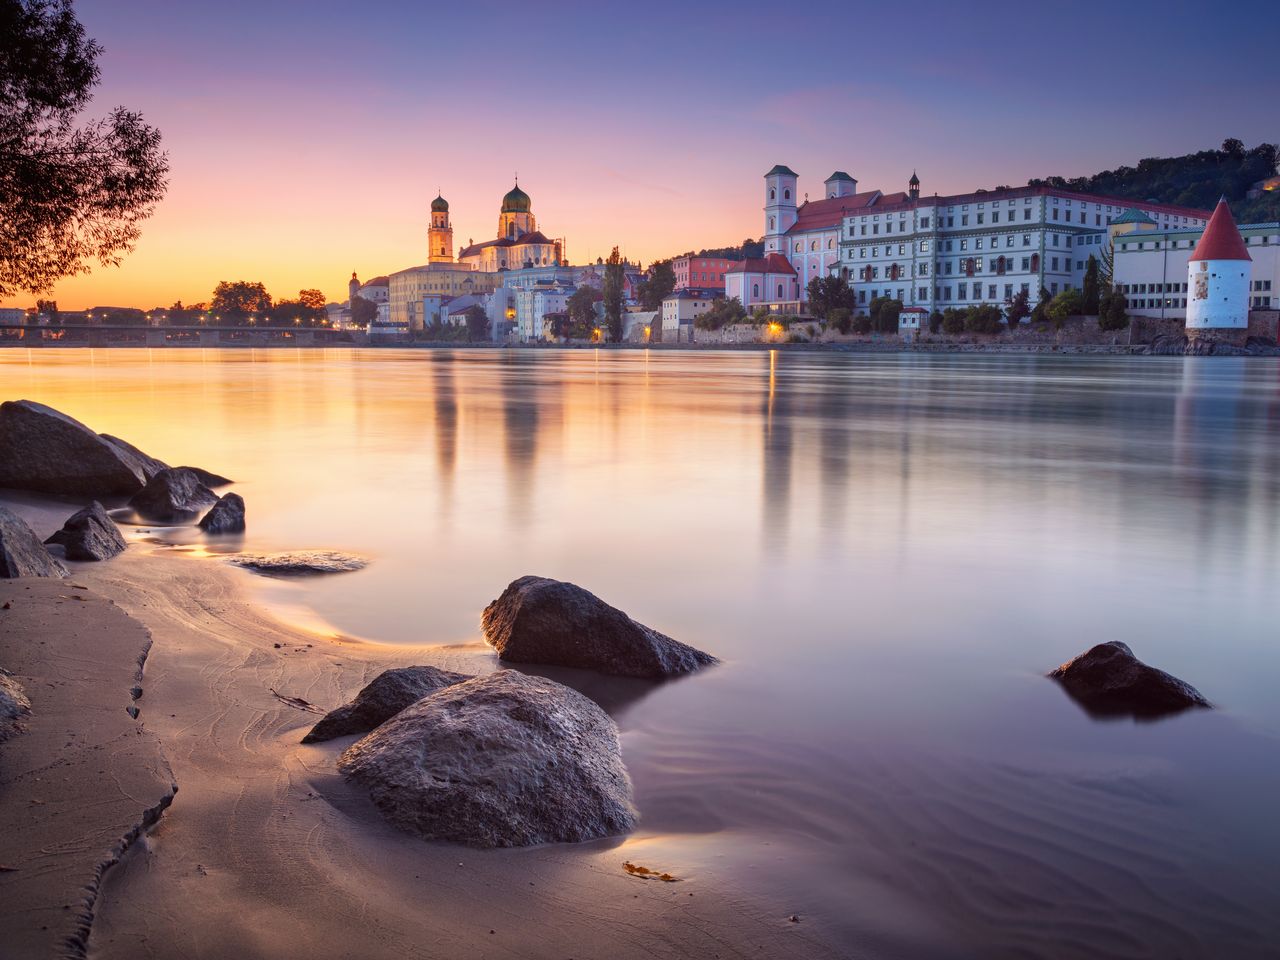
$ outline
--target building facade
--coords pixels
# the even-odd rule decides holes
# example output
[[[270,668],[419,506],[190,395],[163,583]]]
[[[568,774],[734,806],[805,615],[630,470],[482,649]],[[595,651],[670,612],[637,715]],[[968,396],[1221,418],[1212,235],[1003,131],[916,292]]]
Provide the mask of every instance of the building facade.
[[[450,298],[475,294],[489,294],[498,286],[500,279],[498,273],[477,271],[467,266],[449,263],[430,263],[392,273],[389,277],[389,317],[392,324],[406,327],[411,330],[421,330],[424,323],[422,308],[423,298],[427,296]]]
[[[715,302],[725,296],[722,288],[691,288],[687,287],[676,290],[662,302],[661,315],[662,341],[667,343],[684,342],[693,342],[694,338],[693,332],[696,319],[711,309]]]
[[[725,297],[738,299],[749,312],[755,306],[774,306],[800,303],[801,293],[797,270],[783,253],[767,253],[763,258],[749,258],[737,263],[726,271]]]
[[[739,260],[720,257],[704,257],[691,255],[672,259],[672,268],[675,280],[675,290],[690,288],[702,290],[717,289],[723,291],[726,271]]]
[[[499,213],[496,239],[477,243],[470,242],[458,255],[458,261],[479,271],[486,272],[541,266],[554,266],[564,263],[564,242],[560,239],[550,239],[538,230],[529,195],[519,188],[518,183],[503,198]]]

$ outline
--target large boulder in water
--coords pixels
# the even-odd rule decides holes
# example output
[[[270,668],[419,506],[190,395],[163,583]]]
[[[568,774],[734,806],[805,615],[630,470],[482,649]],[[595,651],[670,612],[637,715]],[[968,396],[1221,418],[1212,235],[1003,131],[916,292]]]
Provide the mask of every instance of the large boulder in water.
[[[322,742],[341,736],[368,732],[423,698],[441,689],[468,680],[468,676],[423,665],[387,670],[382,673],[362,689],[352,701],[326,714],[303,738],[302,743]]]
[[[625,833],[636,825],[629,780],[622,762],[617,730],[609,716],[590,699],[565,686],[546,679],[507,670],[447,687],[413,704],[347,749],[338,761],[340,771],[367,789],[375,805],[392,824],[427,839],[450,841],[481,847],[506,847],[561,842],[576,842]]]
[[[0,742],[21,731],[23,720],[31,713],[30,704],[20,684],[4,671],[0,670]]]
[[[49,577],[62,577],[68,575],[65,567],[52,557],[33,530],[16,514],[0,505],[0,578],[14,578],[30,576]]]
[[[112,442],[100,436],[81,423],[45,405],[26,400],[0,403],[0,486],[53,494],[104,496],[133,494],[143,487],[147,479],[147,466],[132,449]]]
[[[61,544],[64,548],[67,559],[75,561],[102,561],[118,555],[126,549],[126,542],[119,529],[99,502],[94,501],[90,506],[72,515],[61,529],[45,540],[45,544]]]
[[[170,468],[159,472],[149,480],[145,487],[130,499],[129,504],[140,516],[148,520],[167,522],[188,520],[218,500],[217,495],[201,482],[192,470],[181,468]]]
[[[149,480],[161,471],[169,468],[168,464],[147,454],[123,439],[105,433],[99,435],[102,439],[138,463],[142,470],[144,477],[144,482]]]
[[[486,638],[504,661],[556,665],[588,669],[616,675],[645,678],[661,678],[684,674],[717,662],[716,658],[639,623],[575,584],[534,576],[526,576],[512,582],[482,613],[482,627]]]
[[[245,529],[245,504],[243,498],[234,493],[227,493],[220,498],[198,524],[201,529],[210,534],[226,534],[243,533]]]
[[[1197,707],[1207,708],[1212,705],[1194,687],[1171,675],[1138,660],[1129,647],[1121,641],[1110,641],[1098,645],[1055,669],[1048,676],[1058,681],[1070,696],[1092,715],[1100,717],[1129,715],[1140,719],[1153,719]]]

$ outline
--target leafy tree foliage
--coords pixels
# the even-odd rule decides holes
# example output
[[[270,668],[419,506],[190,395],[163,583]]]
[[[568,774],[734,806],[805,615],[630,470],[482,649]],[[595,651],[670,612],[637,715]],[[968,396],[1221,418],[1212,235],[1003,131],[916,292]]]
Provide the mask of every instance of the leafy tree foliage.
[[[1029,291],[1021,288],[1005,302],[1005,317],[1010,330],[1015,328],[1032,313],[1029,302]]]
[[[930,333],[935,335],[941,331],[943,322],[943,314],[939,311],[935,310],[930,315],[928,321],[928,325]]]
[[[640,283],[638,291],[638,299],[646,311],[656,311],[661,309],[663,300],[671,294],[675,287],[676,279],[670,260],[660,260],[651,263],[647,278]]]
[[[483,307],[478,304],[472,304],[464,313],[468,341],[482,341],[488,339],[488,317]]]
[[[1131,322],[1127,312],[1127,304],[1125,296],[1117,290],[1108,291],[1101,301],[1098,316],[1099,327],[1105,331],[1116,331],[1127,328]]]
[[[810,312],[820,319],[827,319],[831,310],[843,308],[851,312],[856,308],[856,293],[849,285],[846,279],[840,276],[827,276],[811,278],[806,288]]]
[[[1059,293],[1051,299],[1046,310],[1046,317],[1059,329],[1068,317],[1084,314],[1084,296],[1079,290],[1069,289]]]
[[[698,329],[711,330],[716,330],[725,326],[742,322],[746,317],[746,312],[740,300],[736,298],[716,300],[708,310],[696,318],[695,325]]]
[[[365,329],[376,319],[378,310],[377,304],[370,300],[357,294],[352,300],[350,306],[353,325]]]
[[[1000,332],[1003,327],[1001,312],[999,308],[991,304],[980,304],[969,309],[964,318],[964,328],[966,332],[985,334],[995,334]]]
[[[1046,288],[1042,287],[1040,290],[1038,300],[1030,315],[1030,323],[1036,323],[1044,322],[1048,319],[1047,312],[1051,296]]]
[[[584,284],[578,287],[567,300],[566,307],[571,323],[571,334],[583,338],[589,338],[596,324],[594,305],[602,299],[602,293],[592,286]]]
[[[942,317],[941,324],[943,331],[947,334],[954,335],[963,333],[965,329],[966,312],[953,307],[950,307],[942,312]]]
[[[872,324],[872,329],[879,333],[891,334],[897,332],[899,316],[903,307],[902,301],[886,297],[879,297],[872,300],[869,306],[869,314]]]
[[[1274,176],[1280,147],[1271,143],[1261,143],[1247,150],[1239,139],[1230,138],[1217,150],[1208,150],[1177,157],[1142,159],[1135,167],[1123,166],[1087,177],[1065,178],[1058,176],[1029,180],[1030,186],[1049,186],[1138,200],[1150,200],[1212,210],[1220,196],[1226,196],[1238,222],[1265,222],[1280,219],[1280,191],[1263,192],[1260,197],[1249,199],[1246,194],[1254,183]]]
[[[234,325],[245,323],[249,317],[267,313],[271,309],[272,299],[261,282],[238,281],[234,282],[222,281],[215,288],[210,304],[210,309],[213,314],[221,317],[221,323]]]
[[[870,317],[865,315],[861,315],[854,318],[852,322],[852,326],[855,333],[862,335],[869,334],[872,330],[872,321]]]
[[[144,123],[140,114],[118,106],[105,119],[78,122],[99,79],[98,58],[103,49],[86,35],[67,0],[0,0],[0,297],[21,290],[43,292],[63,277],[88,272],[91,262],[114,266],[131,250],[140,233],[139,224],[149,216],[165,192],[168,167],[158,131]]]
[[[623,263],[618,248],[614,247],[606,263],[605,275],[603,285],[603,297],[605,316],[605,321],[610,341],[617,343],[623,340],[623,324],[622,313],[625,275]]]
[[[1085,315],[1095,316],[1099,313],[1100,291],[1099,262],[1095,256],[1091,254],[1088,259],[1083,285],[1082,296],[1083,300],[1082,311]]]
[[[836,307],[831,309],[827,313],[827,319],[828,323],[835,327],[839,333],[846,335],[850,333],[852,329],[852,313],[849,307]]]

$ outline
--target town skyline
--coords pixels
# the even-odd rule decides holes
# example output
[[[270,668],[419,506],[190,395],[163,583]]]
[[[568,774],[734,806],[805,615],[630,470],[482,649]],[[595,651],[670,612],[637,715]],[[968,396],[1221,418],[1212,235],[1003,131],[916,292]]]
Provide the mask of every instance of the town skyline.
[[[1068,41],[1079,66],[1042,70],[1059,19],[1045,14],[974,17],[924,3],[913,12],[935,30],[905,30],[897,53],[847,44],[849,37],[799,13],[784,16],[806,53],[802,75],[769,64],[771,8],[747,3],[732,18],[694,10],[673,27],[659,4],[640,15],[584,13],[571,3],[520,23],[510,70],[524,74],[547,62],[543,87],[506,83],[502,72],[479,69],[478,21],[459,11],[425,13],[387,2],[359,18],[332,18],[343,6],[323,3],[303,22],[288,3],[253,13],[254,33],[245,35],[226,11],[169,8],[142,0],[88,0],[77,6],[88,32],[104,45],[102,85],[89,112],[128,102],[161,130],[171,163],[169,192],[123,265],[65,279],[46,295],[66,311],[104,305],[150,307],[206,299],[218,280],[260,280],[278,297],[315,287],[339,301],[352,269],[366,278],[425,262],[428,208],[438,189],[449,200],[458,244],[490,238],[500,196],[518,179],[575,264],[593,262],[617,244],[626,258],[641,262],[760,237],[760,176],[777,162],[800,173],[800,191],[820,199],[825,176],[846,169],[865,189],[902,190],[915,170],[925,195],[1022,184],[1032,177],[1087,174],[1154,156],[1212,148],[1230,135],[1249,143],[1268,138],[1268,118],[1228,92],[1260,38],[1227,22],[1199,23],[1142,5],[1106,13],[1108,30]],[[868,7],[851,14],[850,36],[891,29],[900,16]],[[1198,64],[1195,70],[1161,72],[1159,100],[1149,98],[1152,58]],[[666,43],[662,76],[640,69],[643,50]],[[565,62],[553,54],[568,42],[582,54]],[[1109,109],[1100,111],[1090,90],[1106,90]],[[36,297],[21,293],[2,305],[29,306]]]

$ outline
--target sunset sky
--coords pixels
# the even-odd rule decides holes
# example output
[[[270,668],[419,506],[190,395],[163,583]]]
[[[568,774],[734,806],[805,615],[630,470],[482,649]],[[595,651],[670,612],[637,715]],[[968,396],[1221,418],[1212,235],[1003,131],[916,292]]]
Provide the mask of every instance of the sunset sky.
[[[605,4],[365,2],[78,0],[76,8],[89,33],[106,47],[94,115],[123,103],[161,129],[172,167],[169,192],[124,265],[64,281],[52,293],[63,310],[105,305],[153,306],[207,300],[218,280],[262,280],[277,298],[311,286],[341,300],[352,269],[365,278],[425,262],[427,207],[438,186],[450,203],[456,246],[495,236],[499,200],[518,172],[542,231],[565,240],[574,263],[606,255],[613,244],[641,261],[761,235],[762,174],[775,163],[789,164],[815,198],[832,169],[846,170],[866,189],[899,190],[916,169],[927,194],[1025,182],[1029,176],[1086,174],[1151,156],[1215,147],[1229,135],[1253,144],[1276,137],[1280,106],[1259,65],[1274,57],[1271,4],[1237,1],[1213,8],[1190,2],[794,4],[774,2]],[[3,304],[27,307],[35,298],[22,295]]]

